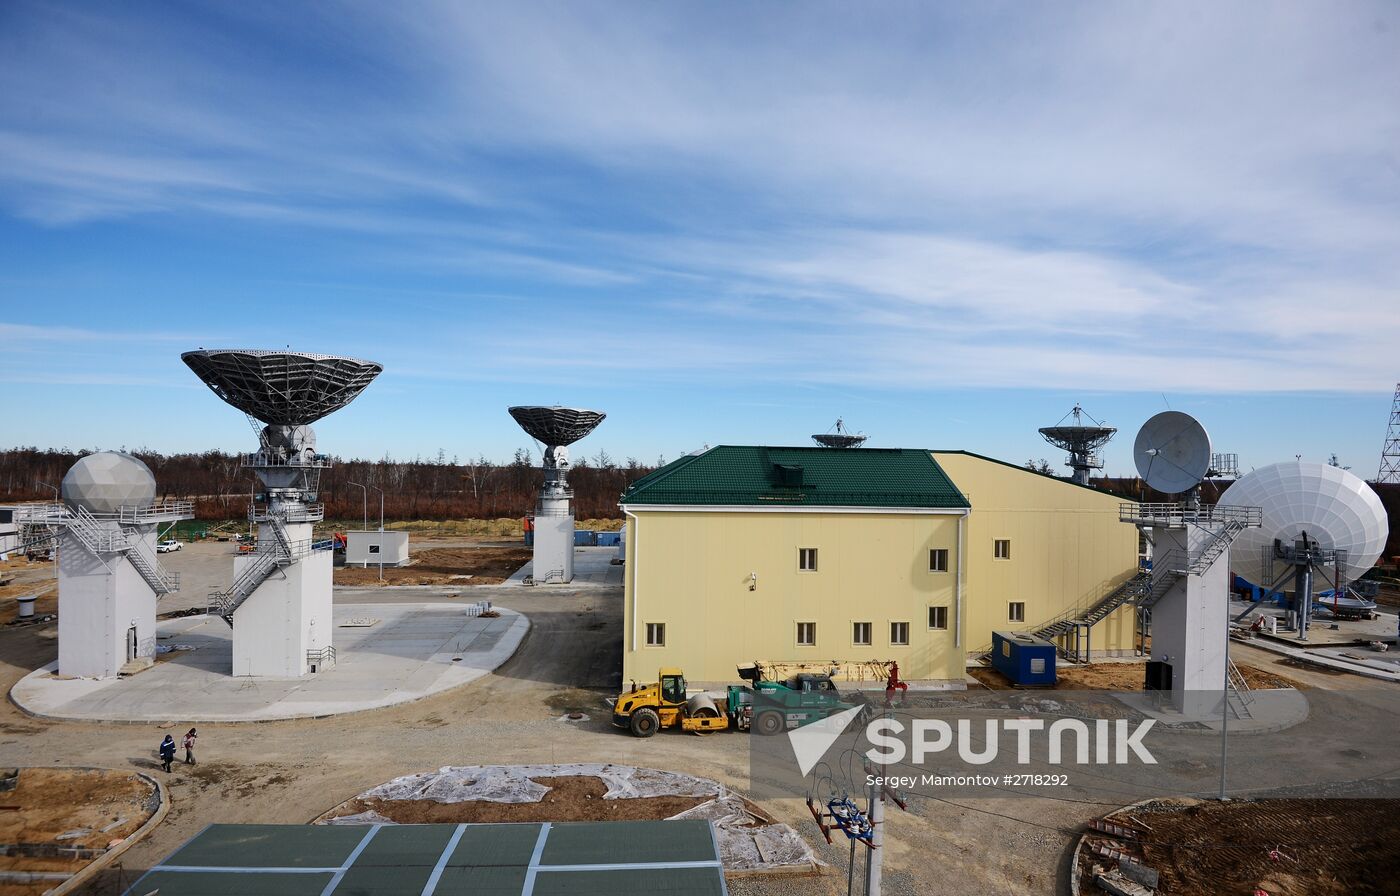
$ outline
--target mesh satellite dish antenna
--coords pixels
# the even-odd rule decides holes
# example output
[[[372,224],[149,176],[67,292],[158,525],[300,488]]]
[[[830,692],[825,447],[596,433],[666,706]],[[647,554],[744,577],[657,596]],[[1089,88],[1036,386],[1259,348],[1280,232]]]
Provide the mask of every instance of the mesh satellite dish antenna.
[[[570,466],[568,446],[588,435],[606,418],[604,413],[587,409],[552,406],[511,406],[507,411],[530,436],[545,446],[543,458],[545,481],[540,491],[533,522],[533,568],[526,584],[572,582],[575,536],[572,497],[566,478]]]
[[[1203,426],[1190,415],[1176,411],[1164,411],[1145,422],[1139,431],[1134,444],[1134,460],[1138,472],[1150,487],[1166,494],[1178,494],[1191,491],[1203,480],[1210,469],[1211,449],[1209,437]]]
[[[821,446],[832,448],[854,448],[859,447],[866,441],[867,437],[864,433],[851,433],[844,428],[844,421],[838,417],[832,431],[811,436],[815,443]]]
[[[1068,452],[1067,466],[1071,467],[1073,481],[1087,486],[1092,470],[1101,469],[1104,464],[1099,451],[1117,433],[1116,429],[1094,419],[1077,404],[1055,426],[1040,428],[1039,432],[1047,442]],[[1074,420],[1067,426],[1065,421],[1070,418]]]

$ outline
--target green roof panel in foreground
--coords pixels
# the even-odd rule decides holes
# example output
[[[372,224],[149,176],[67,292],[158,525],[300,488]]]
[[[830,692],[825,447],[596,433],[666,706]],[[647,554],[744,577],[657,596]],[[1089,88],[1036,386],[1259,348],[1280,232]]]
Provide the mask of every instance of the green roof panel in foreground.
[[[462,893],[476,896],[619,896],[665,893],[675,896],[725,896],[726,887],[714,835],[707,820],[617,822],[393,825],[211,825],[134,883],[125,896],[144,896],[156,890],[163,896],[443,896]]]
[[[731,446],[719,446],[678,459],[635,482],[622,496],[623,505],[846,507],[964,509],[971,505],[928,451],[915,449]]]

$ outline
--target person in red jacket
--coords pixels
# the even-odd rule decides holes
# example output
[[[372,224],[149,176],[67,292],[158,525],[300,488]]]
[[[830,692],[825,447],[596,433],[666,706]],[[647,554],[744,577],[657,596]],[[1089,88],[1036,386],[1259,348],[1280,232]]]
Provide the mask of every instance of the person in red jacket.
[[[185,763],[192,765],[197,764],[194,755],[194,747],[197,736],[196,728],[191,728],[184,737],[182,744],[185,751]]]

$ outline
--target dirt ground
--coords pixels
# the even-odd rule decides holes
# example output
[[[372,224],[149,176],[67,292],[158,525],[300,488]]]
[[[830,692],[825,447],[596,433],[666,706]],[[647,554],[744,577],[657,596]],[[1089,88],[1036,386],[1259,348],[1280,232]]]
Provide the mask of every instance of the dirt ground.
[[[1251,896],[1260,889],[1271,896],[1378,896],[1397,893],[1400,876],[1400,816],[1390,800],[1339,799],[1335,800],[1271,800],[1230,802],[1166,803],[1111,815],[1108,820],[1130,825],[1141,822],[1141,844],[1127,850],[1160,873],[1161,896]],[[1091,861],[1081,853],[1081,869],[1086,871]]]
[[[1052,687],[1026,690],[1092,690],[1141,691],[1144,687],[1146,670],[1145,663],[1098,663],[1086,666],[1061,666],[1057,668],[1057,683]],[[1298,688],[1307,686],[1275,672],[1263,670],[1246,664],[1236,664],[1251,689]],[[990,668],[969,669],[969,674],[983,684],[992,689],[1008,689],[1017,687],[997,670]]]
[[[21,767],[16,787],[9,791],[0,791],[0,853],[5,846],[23,844],[50,844],[102,849],[132,834],[146,821],[155,809],[155,787],[133,773],[96,769],[43,768]],[[92,860],[0,854],[0,866],[4,871],[76,872]],[[51,881],[26,885],[14,883],[0,884],[0,896],[41,893],[55,884]],[[78,830],[84,833],[59,840],[60,835]]]
[[[412,553],[412,564],[405,567],[387,567],[383,569],[383,585],[455,585],[470,586],[500,584],[533,557],[530,549],[521,545],[509,547],[493,547],[433,548]],[[347,566],[335,569],[334,580],[335,585],[380,585],[380,567]]]
[[[0,563],[0,586],[0,624],[6,624],[17,618],[18,606],[14,598],[29,595],[39,595],[34,612],[40,616],[57,612],[57,592],[53,564],[48,561],[29,561],[21,557]]]
[[[553,788],[537,803],[507,803],[488,801],[471,801],[456,803],[441,803],[429,800],[405,800],[353,799],[328,813],[327,817],[338,817],[372,810],[399,823],[465,823],[620,820],[661,820],[708,801],[712,797],[678,796],[604,800],[608,786],[599,778],[593,776],[535,777],[538,783]]]
[[[670,770],[711,778],[742,793],[750,791],[748,736],[696,738],[669,731],[641,740],[613,728],[603,698],[618,693],[624,636],[620,590],[494,588],[486,591],[496,603],[527,614],[532,625],[515,656],[495,672],[468,686],[413,702],[347,716],[250,724],[201,724],[201,764],[161,778],[171,792],[171,811],[164,821],[86,891],[87,896],[119,896],[144,871],[210,823],[303,823],[389,779],[446,765],[609,762]],[[999,790],[974,802],[928,793],[889,820],[885,857],[885,894],[994,893],[1015,896],[1064,895],[1072,846],[1086,820],[1122,806],[1126,799],[1098,802],[1090,791],[1049,802]],[[0,701],[0,765],[55,763],[137,769],[160,775],[151,751],[168,729],[183,730],[179,719],[171,726],[49,721],[25,716],[7,701]],[[733,896],[834,896],[845,893],[846,848],[823,843],[800,797],[763,800],[773,818],[794,826],[832,870],[801,882],[748,878],[729,881]],[[55,625],[0,628],[0,688],[8,690],[19,677],[56,657]],[[1375,681],[1280,665],[1281,657],[1241,644],[1238,658],[1258,668],[1275,669],[1312,686],[1348,690],[1364,701]],[[164,556],[185,562],[187,581],[204,563],[213,575],[226,576],[230,557],[226,544]],[[1335,734],[1321,718],[1287,734],[1298,756],[1335,744]],[[337,605],[423,601],[420,590],[360,590],[336,594]],[[570,708],[589,713],[589,721],[561,723],[558,716]],[[191,598],[179,594],[169,608],[188,606]]]

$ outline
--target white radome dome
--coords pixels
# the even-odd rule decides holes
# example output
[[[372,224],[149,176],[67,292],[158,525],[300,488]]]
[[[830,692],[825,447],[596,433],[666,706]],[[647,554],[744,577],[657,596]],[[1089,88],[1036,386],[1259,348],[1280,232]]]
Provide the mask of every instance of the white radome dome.
[[[1220,497],[1218,504],[1262,508],[1262,527],[1245,529],[1231,545],[1231,570],[1257,585],[1269,586],[1265,553],[1277,539],[1290,548],[1303,531],[1322,548],[1347,552],[1343,572],[1352,580],[1371,568],[1383,552],[1388,533],[1388,517],[1380,499],[1364,480],[1344,469],[1319,463],[1297,461],[1274,464],[1252,471],[1234,482]],[[1276,563],[1275,574],[1283,572]]]
[[[120,452],[103,451],[85,456],[75,463],[66,474],[61,485],[62,499],[70,505],[83,508],[94,514],[115,514],[121,507],[148,506],[153,503],[156,493],[156,479],[146,464],[136,457]]]

